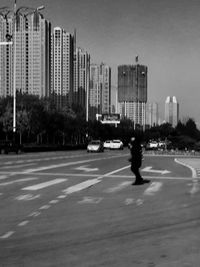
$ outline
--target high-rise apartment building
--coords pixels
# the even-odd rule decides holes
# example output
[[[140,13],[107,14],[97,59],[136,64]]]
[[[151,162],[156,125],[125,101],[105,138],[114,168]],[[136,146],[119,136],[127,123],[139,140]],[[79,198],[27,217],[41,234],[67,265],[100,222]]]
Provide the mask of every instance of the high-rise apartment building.
[[[89,85],[90,65],[90,56],[87,52],[80,48],[76,48],[76,50],[74,56],[74,84],[73,97],[73,101],[74,103],[79,105],[85,109],[88,107],[89,89]]]
[[[147,67],[142,65],[137,64],[135,65],[124,65],[118,66],[118,99],[120,111],[122,117],[131,119],[134,123],[139,125],[144,126],[146,122],[146,113],[147,91]]]
[[[52,42],[52,60],[53,58],[52,67],[53,68],[52,75],[53,75],[52,82],[52,93],[54,96],[58,107],[62,107],[64,104],[69,106],[72,104],[73,90],[73,73],[74,65],[73,67],[74,55],[74,40],[72,34],[68,33],[63,29],[59,27],[55,27],[53,31]]]
[[[96,114],[107,114],[111,112],[111,68],[107,65],[103,63],[99,64],[101,65],[95,64],[91,64],[90,69],[90,75],[89,96],[89,112],[91,120],[96,118]]]
[[[169,96],[166,98],[165,105],[165,121],[169,123],[174,127],[178,124],[179,116],[179,103],[178,103],[176,98],[174,95],[173,97]]]
[[[152,103],[148,102],[146,105],[146,125],[151,126],[149,127],[157,126],[158,124],[158,104],[154,102]]]
[[[51,24],[36,10],[32,15],[23,16],[17,13],[16,22],[16,27],[15,38],[12,42],[16,41],[15,45],[16,47],[15,53],[16,63],[16,70],[15,74],[16,82],[16,91],[41,96],[49,96],[50,90],[50,50]],[[4,96],[13,94],[14,61],[13,57],[14,53],[14,45],[2,45],[0,48],[0,95]],[[6,33],[14,37],[13,26],[13,17],[6,18],[0,17],[0,41],[5,41]]]
[[[0,94],[1,98],[3,96],[12,95],[13,89],[13,46],[11,45],[0,45]],[[8,16],[7,21],[1,14],[0,17],[0,42],[5,42],[7,38],[5,38],[7,34],[12,35],[13,33],[13,19],[9,17]]]

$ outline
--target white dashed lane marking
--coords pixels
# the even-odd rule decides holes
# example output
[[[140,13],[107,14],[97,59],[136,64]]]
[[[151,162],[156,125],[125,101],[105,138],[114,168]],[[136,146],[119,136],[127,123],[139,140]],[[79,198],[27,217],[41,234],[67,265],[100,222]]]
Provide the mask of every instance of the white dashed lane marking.
[[[13,235],[15,232],[14,231],[10,231],[8,232],[2,236],[0,238],[2,239],[6,239]]]
[[[22,221],[22,222],[17,225],[21,227],[27,225],[29,222],[27,219],[26,221]]]

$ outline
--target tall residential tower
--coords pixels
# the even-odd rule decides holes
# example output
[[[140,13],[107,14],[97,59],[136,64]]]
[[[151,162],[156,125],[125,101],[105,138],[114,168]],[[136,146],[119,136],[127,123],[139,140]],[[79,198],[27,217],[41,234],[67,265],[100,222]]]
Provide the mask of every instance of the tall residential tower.
[[[49,96],[50,90],[50,79],[51,81],[50,72],[50,48],[51,28],[51,24],[40,14],[38,10],[35,10],[33,14],[24,16],[17,14],[16,19],[16,30],[15,34],[16,46],[15,56],[16,60],[16,91],[41,96]],[[4,46],[0,46],[0,96],[13,95],[13,81],[14,73],[13,65],[14,45],[6,45]],[[0,41],[5,41],[6,33],[14,37],[13,20],[13,16],[6,18],[0,15]]]
[[[136,124],[141,126],[145,126],[146,118],[146,113],[147,91],[147,67],[142,65],[137,64],[135,65],[124,65],[118,66],[118,100],[120,108],[120,112],[122,117],[131,119]]]
[[[165,121],[169,123],[174,127],[178,124],[179,116],[179,102],[178,104],[177,100],[175,96],[171,97],[169,95],[166,99],[165,104]]]
[[[71,106],[72,102],[73,92],[73,72],[74,68],[73,64],[74,58],[74,46],[73,41],[74,43],[73,36],[69,33],[68,33],[63,29],[59,27],[55,27],[53,31],[52,44],[52,60],[53,58],[52,66],[53,70],[52,71],[53,78],[52,79],[52,93],[56,101],[57,107],[60,108],[66,105]]]
[[[99,64],[101,65],[95,64],[91,64],[90,69],[90,76],[89,97],[89,114],[91,119],[95,119],[96,118],[96,114],[107,114],[111,112],[111,68],[107,65],[103,63]]]

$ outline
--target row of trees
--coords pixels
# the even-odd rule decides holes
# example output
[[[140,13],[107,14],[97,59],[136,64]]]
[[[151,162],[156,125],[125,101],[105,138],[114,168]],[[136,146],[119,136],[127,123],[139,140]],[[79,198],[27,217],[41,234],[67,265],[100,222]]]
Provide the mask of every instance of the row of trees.
[[[176,128],[167,123],[142,131],[138,128],[134,126],[133,122],[129,120],[122,120],[120,124],[116,127],[113,125],[104,125],[97,121],[92,121],[86,122],[85,111],[79,106],[73,104],[71,108],[66,106],[59,110],[56,107],[52,98],[41,98],[31,95],[17,93],[17,109],[16,118],[17,130],[14,138],[21,143],[32,143],[40,145],[50,145],[85,144],[91,139],[100,139],[104,140],[109,139],[122,139],[126,146],[135,130],[142,136],[144,142],[148,142],[150,139],[159,140],[157,139],[165,140],[166,138],[170,141],[174,148],[183,149],[199,149],[200,145],[200,132],[197,128],[193,119],[189,119],[184,122],[179,122]],[[7,97],[0,99],[0,139],[13,139],[13,97]]]

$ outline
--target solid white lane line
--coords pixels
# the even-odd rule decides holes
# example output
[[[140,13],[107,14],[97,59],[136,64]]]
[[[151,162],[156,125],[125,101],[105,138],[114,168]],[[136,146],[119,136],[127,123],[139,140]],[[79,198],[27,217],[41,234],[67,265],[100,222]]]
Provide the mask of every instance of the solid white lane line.
[[[64,182],[68,180],[69,179],[59,178],[57,179],[56,179],[49,181],[34,185],[23,188],[21,189],[24,190],[29,190],[33,191],[45,188],[49,186],[50,186]]]
[[[144,195],[155,195],[155,193],[159,191],[161,189],[162,185],[162,183],[160,182],[152,182],[148,188],[144,191]]]
[[[189,168],[192,172],[192,178],[196,178],[197,177],[197,173],[195,169],[196,168],[194,168],[190,165],[182,161],[180,160],[182,159],[179,159],[175,158],[174,161],[179,164]]]
[[[130,168],[130,165],[126,165],[128,166],[125,166],[121,168],[107,173],[103,175],[98,177],[99,179],[102,178],[107,177],[113,175],[113,174],[121,171],[125,169]]]
[[[29,163],[29,164],[15,165],[13,165],[1,167],[1,169],[5,169],[18,168],[29,166],[34,165],[36,165],[36,163]]]
[[[15,233],[14,231],[10,231],[8,232],[2,236],[0,238],[3,239],[9,238],[9,237]]]
[[[32,169],[28,169],[22,172],[22,173],[26,174],[27,173],[31,173],[45,170],[57,168],[63,167],[76,165],[90,162],[99,161],[104,159],[108,159],[107,157],[104,157],[100,158],[90,159],[79,161],[77,161],[65,163],[50,165],[42,167],[40,167]],[[115,158],[120,156],[118,155],[117,156],[113,156],[109,158]]]

